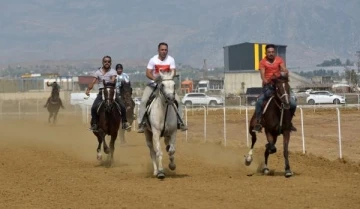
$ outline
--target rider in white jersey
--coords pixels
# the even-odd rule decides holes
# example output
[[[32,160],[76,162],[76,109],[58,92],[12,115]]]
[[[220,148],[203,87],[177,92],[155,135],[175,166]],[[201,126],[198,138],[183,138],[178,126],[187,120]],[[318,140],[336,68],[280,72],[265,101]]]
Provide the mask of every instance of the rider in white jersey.
[[[150,80],[147,86],[145,87],[141,101],[140,106],[138,117],[138,121],[139,125],[138,129],[138,133],[144,133],[144,117],[146,108],[146,104],[156,84],[155,80],[160,77],[159,72],[160,70],[165,71],[174,71],[174,75],[176,75],[176,67],[174,58],[167,54],[168,52],[168,47],[167,43],[160,43],[158,46],[158,54],[152,57],[149,61],[147,66],[146,75]],[[177,94],[175,94],[175,100],[177,101],[179,114],[182,117],[182,107],[181,102]],[[179,123],[179,127],[182,131],[186,131],[187,129],[186,125],[183,122],[182,118],[179,118],[178,119]]]

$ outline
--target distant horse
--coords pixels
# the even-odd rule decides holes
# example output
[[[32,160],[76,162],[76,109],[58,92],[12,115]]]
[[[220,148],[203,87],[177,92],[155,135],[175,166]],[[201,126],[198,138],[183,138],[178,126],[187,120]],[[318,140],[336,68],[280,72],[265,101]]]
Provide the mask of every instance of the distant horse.
[[[134,115],[134,111],[135,103],[132,98],[132,90],[131,83],[129,82],[122,81],[120,89],[120,100],[124,102],[126,109],[127,122],[128,120],[129,124],[132,124],[133,122],[135,117]],[[121,141],[121,143],[126,143],[125,138],[125,130],[121,128],[119,130],[119,137]],[[129,133],[131,130],[132,129],[128,129]],[[121,126],[123,125],[121,124],[120,124]]]
[[[49,113],[48,122],[51,123],[51,119],[53,116],[53,123],[56,123],[57,119],[57,115],[61,106],[59,93],[59,89],[58,85],[52,85],[52,90],[50,99],[48,104],[47,105],[47,109]]]
[[[115,83],[107,83],[106,84],[104,80],[104,87],[101,91],[102,96],[103,100],[99,105],[98,110],[98,131],[94,132],[93,130],[94,135],[98,138],[97,157],[98,160],[102,160],[101,147],[102,142],[103,144],[103,149],[104,153],[109,154],[108,157],[110,164],[110,166],[113,161],[114,153],[114,147],[118,132],[119,127],[121,120],[120,110],[118,105],[115,101]],[[110,148],[107,146],[105,138],[107,134],[111,136],[110,144]]]
[[[267,168],[268,162],[268,158],[270,154],[276,153],[276,149],[275,145],[278,137],[281,133],[283,136],[283,153],[285,161],[285,177],[291,177],[293,174],[290,168],[288,156],[289,156],[288,148],[289,144],[291,128],[290,98],[290,87],[288,83],[288,77],[279,77],[281,78],[271,80],[275,89],[274,93],[266,103],[263,113],[261,124],[265,129],[265,134],[268,142],[265,147],[265,163],[263,169],[263,174],[268,174],[270,170]],[[247,166],[251,164],[252,161],[253,149],[257,139],[256,134],[252,130],[256,123],[256,118],[255,113],[251,119],[249,129],[248,131],[250,132],[252,139],[251,149],[245,159],[245,163]]]
[[[176,169],[174,154],[175,154],[175,150],[177,127],[177,110],[172,106],[176,104],[175,95],[175,81],[173,80],[174,72],[169,73],[165,73],[160,70],[161,81],[157,85],[150,97],[149,103],[145,114],[146,118],[146,127],[144,132],[147,144],[149,148],[154,170],[153,175],[160,179],[165,178],[165,174],[163,169],[162,160],[162,152],[160,142],[160,138],[163,137],[165,138],[166,151],[168,152],[170,161],[169,167],[172,171]]]

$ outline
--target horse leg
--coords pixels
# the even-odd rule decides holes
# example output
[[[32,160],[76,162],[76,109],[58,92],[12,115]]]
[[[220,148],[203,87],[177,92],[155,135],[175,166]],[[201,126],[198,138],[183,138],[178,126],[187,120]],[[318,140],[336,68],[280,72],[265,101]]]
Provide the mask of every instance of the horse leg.
[[[54,113],[53,120],[53,124],[55,124],[57,120],[57,116],[58,112],[57,111]]]
[[[175,152],[176,136],[174,133],[172,136],[166,136],[165,138],[166,150],[168,153],[170,162],[168,166],[170,170],[174,170],[176,169],[175,158],[174,156]]]
[[[113,161],[115,147],[114,147],[117,136],[117,131],[115,131],[111,136],[110,145],[109,143],[110,149],[110,165],[112,165]]]
[[[158,131],[154,130],[152,131],[153,135],[154,150],[156,154],[156,156],[158,168],[157,178],[161,179],[165,178],[165,175],[163,169],[162,160],[162,156],[163,154],[161,150],[160,139],[160,133]]]
[[[98,140],[97,155],[97,160],[100,160],[98,161],[102,160],[101,147],[102,141],[103,141],[101,136],[97,133],[95,134]]]
[[[103,145],[103,149],[105,154],[109,154],[110,152],[110,150],[107,144],[105,138],[106,140],[106,134],[101,130],[99,131],[101,136],[102,136]]]
[[[256,114],[254,114],[250,121],[249,130],[248,130],[251,136],[252,143],[251,145],[250,152],[249,150],[248,155],[245,155],[245,165],[248,166],[250,165],[253,159],[252,154],[253,156],[253,149],[255,144],[257,140],[257,138],[256,133],[252,131],[255,125],[256,120],[255,115]]]
[[[51,117],[53,116],[53,112],[50,112],[49,115],[48,119],[48,123],[51,123]]]
[[[144,131],[147,145],[150,151],[150,156],[152,160],[153,166],[153,175],[156,176],[158,172],[156,160],[156,154],[153,146],[152,135],[150,131],[146,130]]]
[[[122,121],[120,124],[120,129],[119,127],[118,134],[120,139],[120,143],[123,144],[125,144],[126,143],[125,138],[125,131],[126,130],[122,129]]]
[[[289,157],[288,147],[289,145],[290,135],[290,131],[284,131],[283,136],[283,145],[284,149],[283,153],[285,160],[285,177],[287,177],[287,178],[292,176],[293,174],[290,168],[289,161],[288,157]]]
[[[274,151],[273,147],[275,147],[274,140],[276,143],[276,140],[272,134],[270,132],[266,131],[265,131],[268,144],[266,144],[265,149],[266,147],[264,154],[265,161],[264,163],[263,172],[264,174],[268,174],[270,171],[268,167],[268,158],[270,154]],[[274,154],[276,151],[276,147],[275,150]]]

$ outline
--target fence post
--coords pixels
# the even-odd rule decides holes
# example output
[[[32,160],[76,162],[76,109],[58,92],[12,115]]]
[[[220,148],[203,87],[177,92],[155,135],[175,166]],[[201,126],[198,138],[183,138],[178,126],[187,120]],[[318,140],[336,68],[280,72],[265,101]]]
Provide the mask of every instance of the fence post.
[[[188,124],[188,110],[186,106],[184,106],[185,112],[185,123],[187,127]],[[188,130],[186,130],[185,133],[185,141],[188,142]]]
[[[339,145],[339,156],[341,160],[342,158],[342,145],[341,130],[341,124],[340,120],[341,122],[340,112],[339,108],[336,108],[337,113],[338,125],[338,131],[339,143],[338,141]]]
[[[206,116],[207,110],[205,106],[203,106],[204,110],[204,141],[207,142],[207,120]]]
[[[301,123],[302,137],[302,144],[303,154],[307,153],[306,152],[305,147],[305,140],[304,131],[303,116],[303,111],[302,107],[298,108],[300,109],[301,119]]]
[[[248,112],[248,108],[246,105],[245,109],[245,113],[246,119],[245,118],[246,122],[246,139],[247,147],[249,147],[249,127]]]
[[[19,99],[18,104],[18,119],[21,119],[21,103]]]
[[[227,143],[226,134],[226,108],[224,105],[223,109],[223,113],[224,125],[223,123],[224,127],[224,145],[225,147]]]

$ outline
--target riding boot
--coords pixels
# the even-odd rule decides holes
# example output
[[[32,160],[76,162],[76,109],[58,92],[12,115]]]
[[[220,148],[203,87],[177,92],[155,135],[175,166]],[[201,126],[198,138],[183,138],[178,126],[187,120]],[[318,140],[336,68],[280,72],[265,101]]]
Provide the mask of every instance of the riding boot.
[[[256,132],[260,133],[262,128],[261,121],[261,115],[262,111],[261,109],[263,108],[258,109],[260,110],[256,110],[256,120],[257,118],[256,122],[257,121],[252,131],[255,132]]]
[[[144,133],[144,129],[145,125],[144,118],[145,118],[144,115],[141,121],[138,125],[138,128],[137,133]]]
[[[292,131],[296,132],[297,130],[297,128],[293,125],[292,120],[295,114],[295,111],[293,110],[291,110],[291,121],[290,119],[291,123],[290,122],[291,126],[291,129],[290,127],[291,131]]]
[[[98,131],[97,120],[97,119],[93,117],[91,120],[91,126],[90,130],[94,132],[97,132]]]

